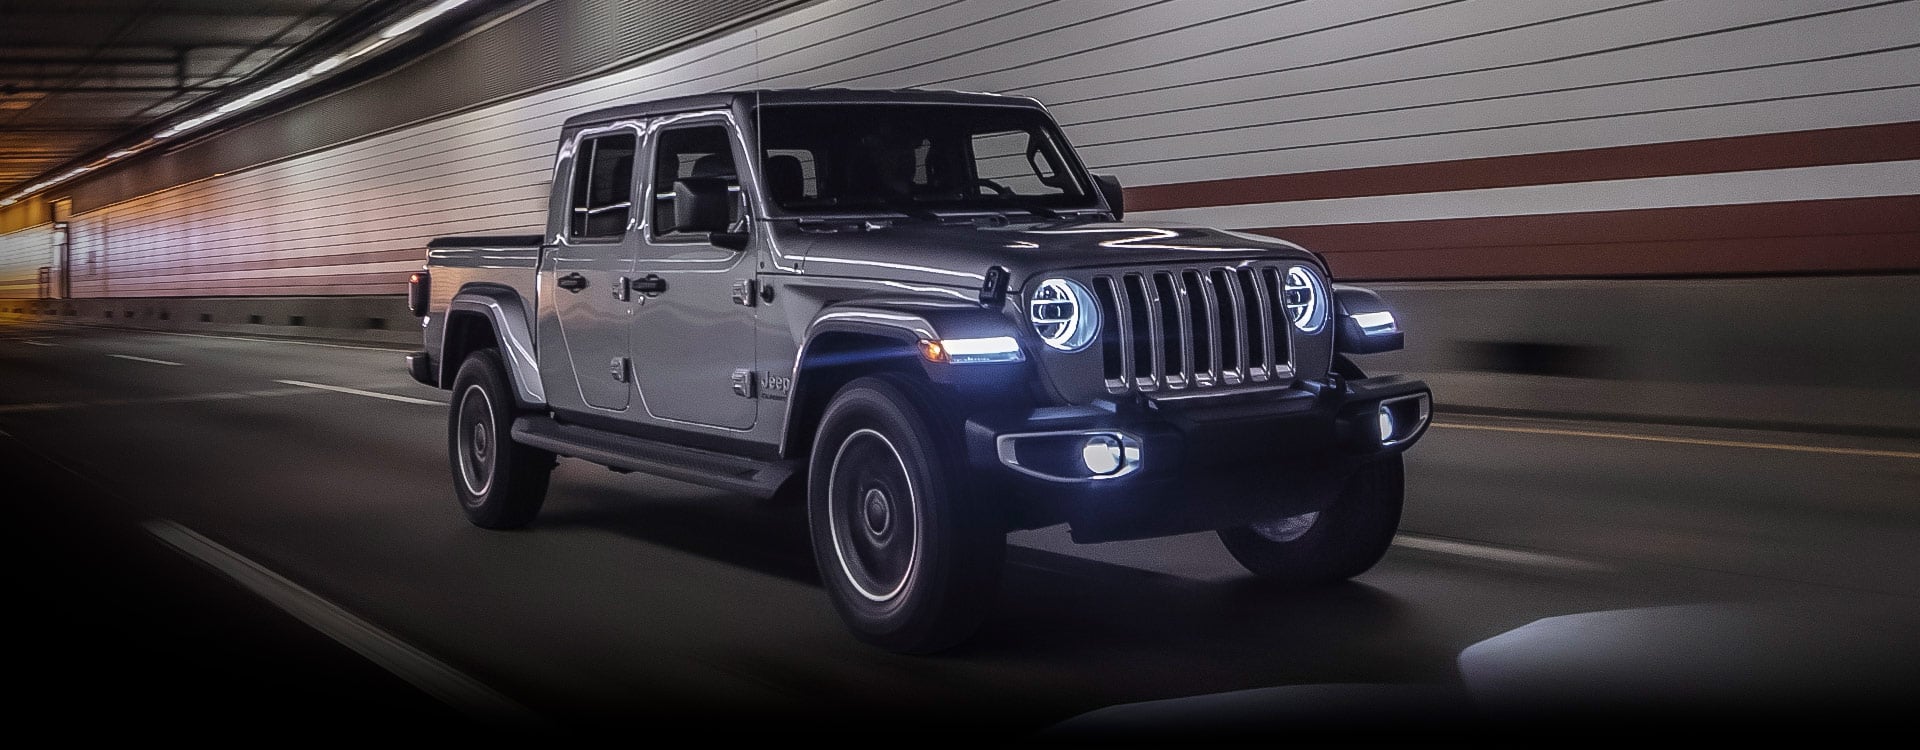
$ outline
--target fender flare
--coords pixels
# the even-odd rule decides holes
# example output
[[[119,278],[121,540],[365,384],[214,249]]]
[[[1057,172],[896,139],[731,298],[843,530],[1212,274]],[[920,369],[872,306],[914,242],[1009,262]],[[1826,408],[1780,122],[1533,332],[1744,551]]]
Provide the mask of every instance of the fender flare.
[[[1376,313],[1387,313],[1391,322],[1392,310],[1377,293],[1362,287],[1337,284],[1332,286],[1334,308],[1336,351],[1342,354],[1368,354],[1395,351],[1404,348],[1404,333],[1394,324],[1383,330],[1370,332],[1361,326],[1355,316]]]
[[[452,320],[457,316],[472,314],[486,317],[490,322],[519,406],[526,409],[544,408],[547,404],[527,312],[519,294],[512,289],[487,285],[475,285],[464,288],[454,296],[446,312],[447,324],[443,326],[441,352],[445,353],[445,337],[452,329]],[[442,361],[442,381],[450,384],[453,374],[450,370],[458,367],[458,363]]]
[[[864,300],[858,303],[831,306],[816,316],[806,329],[793,364],[793,384],[785,404],[779,455],[787,455],[796,437],[796,405],[812,395],[806,392],[809,382],[805,366],[814,344],[824,335],[835,333],[855,333],[894,339],[917,351],[918,342],[926,340],[1018,335],[1010,321],[997,311],[970,304],[906,300]]]

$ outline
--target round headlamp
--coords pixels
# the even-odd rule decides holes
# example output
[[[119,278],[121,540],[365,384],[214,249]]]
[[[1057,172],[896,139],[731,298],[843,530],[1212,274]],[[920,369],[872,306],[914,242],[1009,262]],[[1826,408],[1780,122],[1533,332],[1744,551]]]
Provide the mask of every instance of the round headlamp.
[[[1327,302],[1324,284],[1316,273],[1309,267],[1295,265],[1286,270],[1283,294],[1285,309],[1294,326],[1305,333],[1315,333],[1323,327],[1327,319]]]
[[[1098,334],[1100,316],[1093,294],[1083,285],[1070,279],[1049,278],[1036,285],[1028,300],[1028,317],[1036,333],[1048,347],[1058,350],[1071,352],[1085,349]]]

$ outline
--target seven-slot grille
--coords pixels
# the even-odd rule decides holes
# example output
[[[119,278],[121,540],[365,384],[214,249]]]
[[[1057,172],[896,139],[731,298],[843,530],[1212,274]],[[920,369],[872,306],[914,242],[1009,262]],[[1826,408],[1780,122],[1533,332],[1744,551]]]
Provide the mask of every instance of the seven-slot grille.
[[[1093,276],[1093,288],[1099,299],[1103,325],[1100,335],[1106,386],[1110,392],[1178,390],[1288,381],[1292,378],[1289,332],[1292,328],[1283,310],[1285,267],[1236,265],[1205,268],[1143,270]]]

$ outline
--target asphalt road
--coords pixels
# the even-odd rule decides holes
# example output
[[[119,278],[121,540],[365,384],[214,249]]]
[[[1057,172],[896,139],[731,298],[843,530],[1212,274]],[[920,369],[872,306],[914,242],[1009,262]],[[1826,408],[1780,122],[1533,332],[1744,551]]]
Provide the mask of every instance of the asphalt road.
[[[1003,738],[1044,731],[1100,737],[1310,727],[1429,725],[1469,716],[1494,724],[1573,715],[1802,718],[1810,723],[1852,708],[1909,709],[1920,616],[1920,443],[1884,439],[1447,415],[1409,455],[1405,532],[1382,564],[1352,584],[1308,593],[1277,591],[1243,575],[1210,535],[1079,547],[1058,530],[1017,533],[998,610],[975,641],[939,658],[894,657],[846,636],[817,584],[798,508],[763,505],[681,484],[563,460],[536,528],[503,534],[469,527],[452,499],[445,449],[445,395],[409,381],[394,350],[10,322],[0,324],[0,450],[8,516],[9,642],[22,647],[15,674],[46,689],[25,706],[209,718],[243,706],[279,718],[401,719],[426,729],[691,727],[760,734],[808,728]]]

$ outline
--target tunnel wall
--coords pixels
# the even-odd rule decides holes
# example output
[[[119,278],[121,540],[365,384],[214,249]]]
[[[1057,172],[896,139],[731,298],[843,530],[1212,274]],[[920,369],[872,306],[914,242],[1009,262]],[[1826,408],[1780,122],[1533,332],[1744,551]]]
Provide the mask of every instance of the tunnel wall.
[[[28,299],[40,296],[41,290],[38,278],[38,269],[53,264],[53,224],[45,223],[0,235],[0,299]]]
[[[1337,273],[1348,278],[1491,278],[1908,270],[1920,267],[1920,122],[1920,55],[1908,33],[1920,25],[1920,4],[1824,0],[1790,3],[1695,0],[1684,3],[1573,0],[1279,2],[922,2],[819,2],[615,73],[77,213],[75,255],[76,296],[393,293],[435,234],[536,231],[558,125],[569,114],[634,99],[752,86],[944,87],[1025,93],[1049,102],[1091,164],[1134,185],[1137,208],[1152,214],[1288,236],[1329,254]]]
[[[567,115],[624,101],[751,86],[937,87],[1024,93],[1048,102],[1093,168],[1121,176],[1137,215],[1200,222],[1288,237],[1326,254],[1341,279],[1462,283],[1397,288],[1419,342],[1405,362],[1426,370],[1614,384],[1632,379],[1476,370],[1473,365],[1520,360],[1491,332],[1525,329],[1535,353],[1606,330],[1607,349],[1637,363],[1633,378],[1690,382],[1719,367],[1656,357],[1629,313],[1656,301],[1636,290],[1726,289],[1744,305],[1763,305],[1779,290],[1762,282],[1716,286],[1699,277],[1920,271],[1920,53],[1910,35],[1920,24],[1920,3],[1567,0],[1280,2],[1072,2],[828,0],[725,33],[622,70],[407,127],[83,210],[74,216],[75,296],[138,299],[214,296],[320,297],[396,294],[436,234],[538,232],[557,126]],[[1554,387],[1477,399],[1569,409],[1577,389]],[[1874,282],[1841,276],[1813,287],[1837,306]],[[1538,306],[1578,287],[1582,313],[1543,317]],[[1747,326],[1748,321],[1699,309],[1701,329]],[[1693,280],[1650,286],[1596,280],[1638,277]],[[1913,302],[1891,301],[1888,315],[1910,321]],[[1456,392],[1499,391],[1475,379]]]

